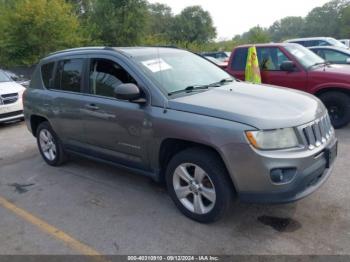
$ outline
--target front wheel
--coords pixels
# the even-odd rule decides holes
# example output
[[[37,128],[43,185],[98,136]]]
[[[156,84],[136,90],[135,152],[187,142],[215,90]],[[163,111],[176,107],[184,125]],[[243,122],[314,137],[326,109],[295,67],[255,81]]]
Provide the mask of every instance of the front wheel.
[[[225,214],[233,200],[233,188],[225,167],[219,157],[213,152],[206,150],[194,148],[183,151],[174,156],[168,166],[166,176],[167,187],[170,195],[176,205],[183,214],[190,218],[199,222],[206,223],[214,222],[219,219]]]
[[[327,92],[325,93],[320,95],[320,100],[324,103],[328,110],[333,127],[337,129],[344,127],[350,122],[350,96],[344,93],[335,91],[331,91],[333,92]]]

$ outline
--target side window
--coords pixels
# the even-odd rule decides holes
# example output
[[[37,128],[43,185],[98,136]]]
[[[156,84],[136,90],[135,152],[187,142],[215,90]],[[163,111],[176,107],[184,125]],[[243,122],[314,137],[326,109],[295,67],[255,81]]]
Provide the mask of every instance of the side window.
[[[83,68],[84,60],[82,59],[71,59],[69,60],[64,60],[59,62],[57,67],[57,71],[55,79],[55,89],[63,90],[64,91],[77,92],[81,92],[81,85]]]
[[[331,44],[325,41],[321,40],[320,40],[318,44],[320,46],[330,46]]]
[[[297,42],[292,42],[298,44],[299,44],[303,46],[307,46],[307,43],[304,41],[295,41]]]
[[[324,50],[324,54],[325,58],[326,61],[342,63],[346,63],[346,62],[349,57],[348,55],[338,52],[331,50]]]
[[[133,79],[129,73],[118,64],[112,61],[105,59],[92,59],[90,67],[90,77],[89,75],[90,89],[92,94],[101,96],[110,97],[114,97],[114,89],[119,85],[123,83],[132,83],[137,84],[137,82]]]
[[[324,50],[313,50],[316,54],[324,59],[325,59],[325,57]]]
[[[55,63],[53,62],[49,63],[48,63],[41,66],[41,72],[42,78],[45,88],[50,89],[51,85],[51,83],[53,76],[53,72]]]
[[[267,47],[265,48],[258,48],[257,51],[258,58],[260,66],[261,69],[267,71],[280,71],[280,67],[282,63],[289,60],[281,50],[277,47]]]
[[[234,55],[232,61],[231,67],[233,70],[240,71],[244,71],[246,67],[247,58],[248,54],[248,48],[239,48],[234,51]]]

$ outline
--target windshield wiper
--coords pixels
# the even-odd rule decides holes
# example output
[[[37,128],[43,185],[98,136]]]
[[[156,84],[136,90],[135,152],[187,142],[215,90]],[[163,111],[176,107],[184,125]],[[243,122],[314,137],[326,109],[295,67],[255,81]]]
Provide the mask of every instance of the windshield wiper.
[[[223,79],[218,82],[215,82],[211,84],[205,85],[193,85],[189,86],[182,90],[179,90],[168,93],[169,96],[172,95],[180,93],[187,92],[187,93],[192,92],[198,90],[203,90],[208,89],[211,87],[217,87],[221,86],[226,83],[235,81],[231,78],[225,78],[227,79]]]
[[[330,62],[326,61],[322,62],[319,62],[314,64],[309,67],[310,70],[312,67],[321,65],[326,66],[332,64]]]

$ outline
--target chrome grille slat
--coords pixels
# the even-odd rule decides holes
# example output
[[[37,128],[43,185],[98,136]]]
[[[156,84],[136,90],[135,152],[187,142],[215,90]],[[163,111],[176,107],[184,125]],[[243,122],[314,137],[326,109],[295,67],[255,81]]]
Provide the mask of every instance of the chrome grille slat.
[[[6,94],[0,95],[0,104],[7,105],[7,104],[11,104],[17,102],[17,101],[19,97],[18,93],[12,93],[10,94]]]
[[[317,147],[319,147],[326,143],[331,137],[333,132],[333,128],[330,121],[328,114],[321,118],[314,121],[303,127],[302,128],[302,133],[305,138],[306,141],[309,149],[311,150]]]

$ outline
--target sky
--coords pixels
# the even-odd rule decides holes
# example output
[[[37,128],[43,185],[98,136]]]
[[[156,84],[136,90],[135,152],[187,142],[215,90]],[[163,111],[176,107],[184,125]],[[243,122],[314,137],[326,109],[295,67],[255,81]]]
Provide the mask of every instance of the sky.
[[[247,31],[252,27],[259,25],[263,27],[268,27],[273,24],[273,22],[287,16],[306,16],[314,7],[321,6],[330,0],[149,0],[149,2],[153,3],[157,2],[169,5],[172,9],[174,14],[180,13],[185,7],[193,5],[201,5],[205,10],[210,12],[217,30],[217,37],[219,40],[224,39],[230,39],[236,35],[241,34]]]

